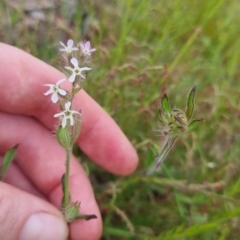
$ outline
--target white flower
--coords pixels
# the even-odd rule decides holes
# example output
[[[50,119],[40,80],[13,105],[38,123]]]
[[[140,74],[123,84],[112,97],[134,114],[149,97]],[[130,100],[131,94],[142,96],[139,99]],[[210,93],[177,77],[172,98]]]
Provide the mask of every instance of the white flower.
[[[70,54],[73,50],[74,51],[80,50],[78,48],[74,47],[73,46],[74,43],[72,39],[69,39],[67,42],[67,47],[64,43],[60,42],[60,44],[65,48],[60,49],[60,51],[66,52]]]
[[[74,120],[73,115],[76,114],[80,114],[79,112],[72,110],[70,110],[71,102],[67,102],[65,105],[65,110],[62,112],[55,114],[54,117],[58,117],[63,116],[62,120],[62,124],[61,124],[63,128],[65,128],[67,124],[67,120],[69,119],[70,121],[70,125],[73,126],[74,124]]]
[[[82,78],[86,78],[84,77],[86,76],[82,75],[82,71],[91,70],[91,68],[85,67],[81,68],[78,66],[78,62],[76,58],[73,58],[70,60],[74,67],[75,68],[68,67],[70,66],[65,66],[65,68],[72,71],[72,75],[69,78],[69,80],[71,83],[74,82],[77,75],[81,76]]]
[[[91,49],[91,46],[90,41],[88,41],[84,43],[80,43],[80,46],[82,51],[84,55],[89,56],[90,56],[92,52],[96,51],[96,49],[94,48]]]
[[[46,84],[43,86],[47,86],[51,88],[45,93],[43,94],[46,95],[52,94],[52,95],[51,99],[53,103],[56,103],[58,100],[59,99],[58,94],[63,95],[61,96],[65,96],[66,95],[66,91],[60,88],[59,85],[60,84],[66,80],[67,79],[63,79],[59,80],[56,84],[57,85],[51,84]]]
[[[207,162],[207,167],[211,168],[215,168],[216,166],[217,165],[213,162]]]

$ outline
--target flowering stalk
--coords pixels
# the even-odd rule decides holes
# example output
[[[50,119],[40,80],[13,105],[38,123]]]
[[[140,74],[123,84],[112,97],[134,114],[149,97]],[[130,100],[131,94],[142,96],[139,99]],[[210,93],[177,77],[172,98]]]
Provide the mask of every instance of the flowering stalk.
[[[83,87],[85,83],[87,75],[87,71],[92,70],[89,66],[91,62],[91,53],[97,49],[92,49],[88,40],[86,43],[80,43],[80,46],[74,46],[74,41],[69,39],[66,46],[64,43],[60,42],[63,48],[59,49],[62,53],[62,58],[64,65],[63,67],[70,73],[68,78],[61,79],[55,84],[45,84],[49,89],[44,95],[52,94],[51,99],[53,103],[57,103],[62,111],[54,115],[54,117],[59,118],[59,126],[56,132],[56,137],[60,145],[65,148],[66,154],[66,169],[65,173],[62,177],[62,186],[63,192],[62,207],[62,211],[67,222],[70,222],[77,219],[83,219],[88,220],[97,217],[94,215],[79,215],[80,206],[80,202],[71,203],[70,190],[70,159],[72,152],[73,146],[80,133],[81,127],[81,118],[82,116],[80,111],[76,111],[72,109],[74,97]],[[71,83],[71,91],[67,91],[60,86],[62,83],[67,81]]]
[[[161,125],[161,129],[159,130],[160,134],[166,137],[166,140],[162,148],[157,157],[156,162],[156,168],[158,168],[167,156],[169,152],[175,143],[177,139],[187,132],[191,130],[196,127],[199,123],[203,121],[203,118],[192,120],[192,118],[194,111],[194,102],[196,90],[196,85],[191,90],[188,97],[186,111],[182,111],[181,109],[172,109],[169,102],[168,98],[166,94],[162,97],[161,104],[161,109],[159,109],[159,118]]]

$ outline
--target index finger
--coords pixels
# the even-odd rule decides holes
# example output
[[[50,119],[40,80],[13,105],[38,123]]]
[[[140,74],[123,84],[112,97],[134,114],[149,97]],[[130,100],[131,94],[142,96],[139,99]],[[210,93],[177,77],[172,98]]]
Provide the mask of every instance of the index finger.
[[[10,113],[31,116],[36,118],[44,125],[53,131],[57,123],[53,116],[56,113],[60,111],[59,106],[51,102],[49,98],[42,94],[47,91],[43,84],[54,84],[60,79],[64,77],[63,73],[21,50],[5,44],[0,43],[0,61],[1,65],[0,72],[0,94],[1,98],[0,105],[0,110]],[[114,121],[86,92],[82,90],[76,96],[74,102],[74,109],[82,111],[82,130],[77,142],[81,149],[93,160],[99,165],[105,169],[115,174],[122,175],[127,175],[134,171],[137,165],[138,158],[135,150],[129,141]]]

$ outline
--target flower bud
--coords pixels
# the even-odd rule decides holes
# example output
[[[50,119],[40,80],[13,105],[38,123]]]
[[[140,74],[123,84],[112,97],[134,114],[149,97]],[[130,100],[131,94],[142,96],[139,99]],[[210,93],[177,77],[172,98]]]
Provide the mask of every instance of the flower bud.
[[[59,144],[65,148],[71,147],[72,139],[71,141],[71,136],[67,128],[65,127],[64,129],[61,125],[57,130],[56,134],[56,138],[57,138]]]
[[[64,210],[64,215],[67,222],[71,222],[76,219],[77,219],[78,215],[79,217],[80,203],[78,202],[74,202],[76,203],[72,203],[65,209]]]
[[[186,115],[182,110],[178,109],[174,109],[173,112],[173,116],[176,129],[177,128],[181,130],[181,131],[185,131],[187,130],[188,122]]]

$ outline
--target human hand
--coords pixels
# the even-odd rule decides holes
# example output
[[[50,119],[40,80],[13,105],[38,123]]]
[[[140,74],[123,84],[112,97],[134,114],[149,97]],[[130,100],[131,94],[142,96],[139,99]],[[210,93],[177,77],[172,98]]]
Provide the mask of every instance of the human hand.
[[[0,163],[4,153],[10,148],[19,143],[16,158],[11,165],[5,178],[6,183],[0,182],[0,239],[15,240],[33,240],[55,240],[66,239],[68,235],[68,228],[59,209],[62,197],[61,178],[65,170],[65,152],[52,135],[57,120],[52,116],[59,111],[58,106],[51,103],[51,100],[42,94],[47,91],[43,85],[55,82],[64,76],[61,72],[28,54],[14,47],[0,43]],[[116,124],[104,110],[84,91],[80,91],[75,100],[75,109],[82,110],[82,128],[80,136],[77,142],[80,148],[95,162],[100,166],[111,173],[124,176],[134,171],[137,165],[138,158],[135,150]],[[97,218],[87,222],[83,220],[72,222],[69,226],[69,239],[74,240],[94,240],[100,238],[102,229],[101,217],[90,182],[83,169],[76,159],[72,155],[70,179],[72,202],[81,201],[80,214],[97,214]]]

